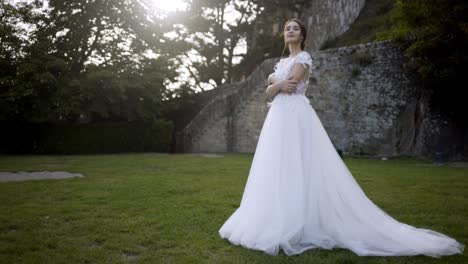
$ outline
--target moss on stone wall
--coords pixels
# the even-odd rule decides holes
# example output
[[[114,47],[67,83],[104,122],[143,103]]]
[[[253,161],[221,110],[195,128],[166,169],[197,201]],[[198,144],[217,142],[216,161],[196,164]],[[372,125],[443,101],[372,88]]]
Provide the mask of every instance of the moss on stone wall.
[[[324,43],[320,48],[320,50],[348,46],[376,41],[376,33],[389,29],[391,25],[389,20],[394,4],[394,0],[367,0],[365,6],[356,20],[351,26],[350,29],[340,36]]]

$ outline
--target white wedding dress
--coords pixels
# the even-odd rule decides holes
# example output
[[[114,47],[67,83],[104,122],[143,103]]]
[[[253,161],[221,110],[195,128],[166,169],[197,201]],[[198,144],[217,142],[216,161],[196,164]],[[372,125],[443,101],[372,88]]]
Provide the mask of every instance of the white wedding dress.
[[[300,254],[306,250],[316,248],[330,249],[335,248],[346,248],[361,256],[406,256],[422,254],[433,257],[463,253],[464,245],[445,235],[428,229],[418,228],[397,221],[374,204],[362,190],[334,148],[321,122],[304,94],[308,78],[298,84],[296,93],[291,95],[282,93],[276,95],[271,104],[262,128],[240,205],[219,230],[220,236],[228,240],[233,244],[256,250],[260,250],[270,255],[278,255],[280,247],[288,255]],[[275,67],[275,78],[286,79],[295,64],[299,63],[311,70],[312,60],[307,52],[303,51],[296,56],[281,59]]]

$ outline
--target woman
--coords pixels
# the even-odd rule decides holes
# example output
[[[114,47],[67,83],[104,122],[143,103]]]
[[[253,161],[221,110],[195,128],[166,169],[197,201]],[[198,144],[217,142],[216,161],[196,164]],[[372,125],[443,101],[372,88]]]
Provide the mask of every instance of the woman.
[[[316,248],[330,249],[335,248],[346,248],[361,256],[405,256],[421,254],[434,257],[463,253],[464,245],[445,235],[431,230],[413,227],[397,221],[378,207],[366,196],[345,165],[334,148],[320,120],[304,95],[312,65],[312,61],[308,53],[303,50],[306,37],[306,30],[301,20],[293,19],[286,22],[284,29],[284,39],[288,46],[290,56],[279,61],[274,72],[269,78],[269,84],[266,93],[274,97],[261,131],[240,206],[223,225],[219,231],[220,236],[237,245],[256,250],[261,250],[271,255],[277,255],[281,247],[286,255],[300,254],[306,250]]]

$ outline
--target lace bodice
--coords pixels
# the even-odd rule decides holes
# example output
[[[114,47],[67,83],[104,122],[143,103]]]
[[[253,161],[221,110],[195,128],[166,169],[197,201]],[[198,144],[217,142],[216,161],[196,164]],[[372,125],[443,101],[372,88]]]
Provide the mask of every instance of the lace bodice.
[[[288,78],[295,64],[301,64],[308,70],[306,75],[303,80],[298,83],[296,93],[304,95],[307,87],[309,78],[312,69],[312,60],[308,52],[302,51],[294,56],[280,59],[280,60],[274,67],[274,71],[272,74],[278,79],[283,80]]]

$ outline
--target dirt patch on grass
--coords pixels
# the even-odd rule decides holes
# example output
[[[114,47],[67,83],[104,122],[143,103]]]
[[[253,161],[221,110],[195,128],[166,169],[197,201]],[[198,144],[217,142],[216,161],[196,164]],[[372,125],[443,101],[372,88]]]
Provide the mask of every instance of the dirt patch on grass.
[[[0,172],[0,182],[19,181],[35,180],[50,179],[61,179],[79,177],[85,177],[79,173],[73,173],[62,171],[44,171],[30,172],[20,171],[18,172]]]

